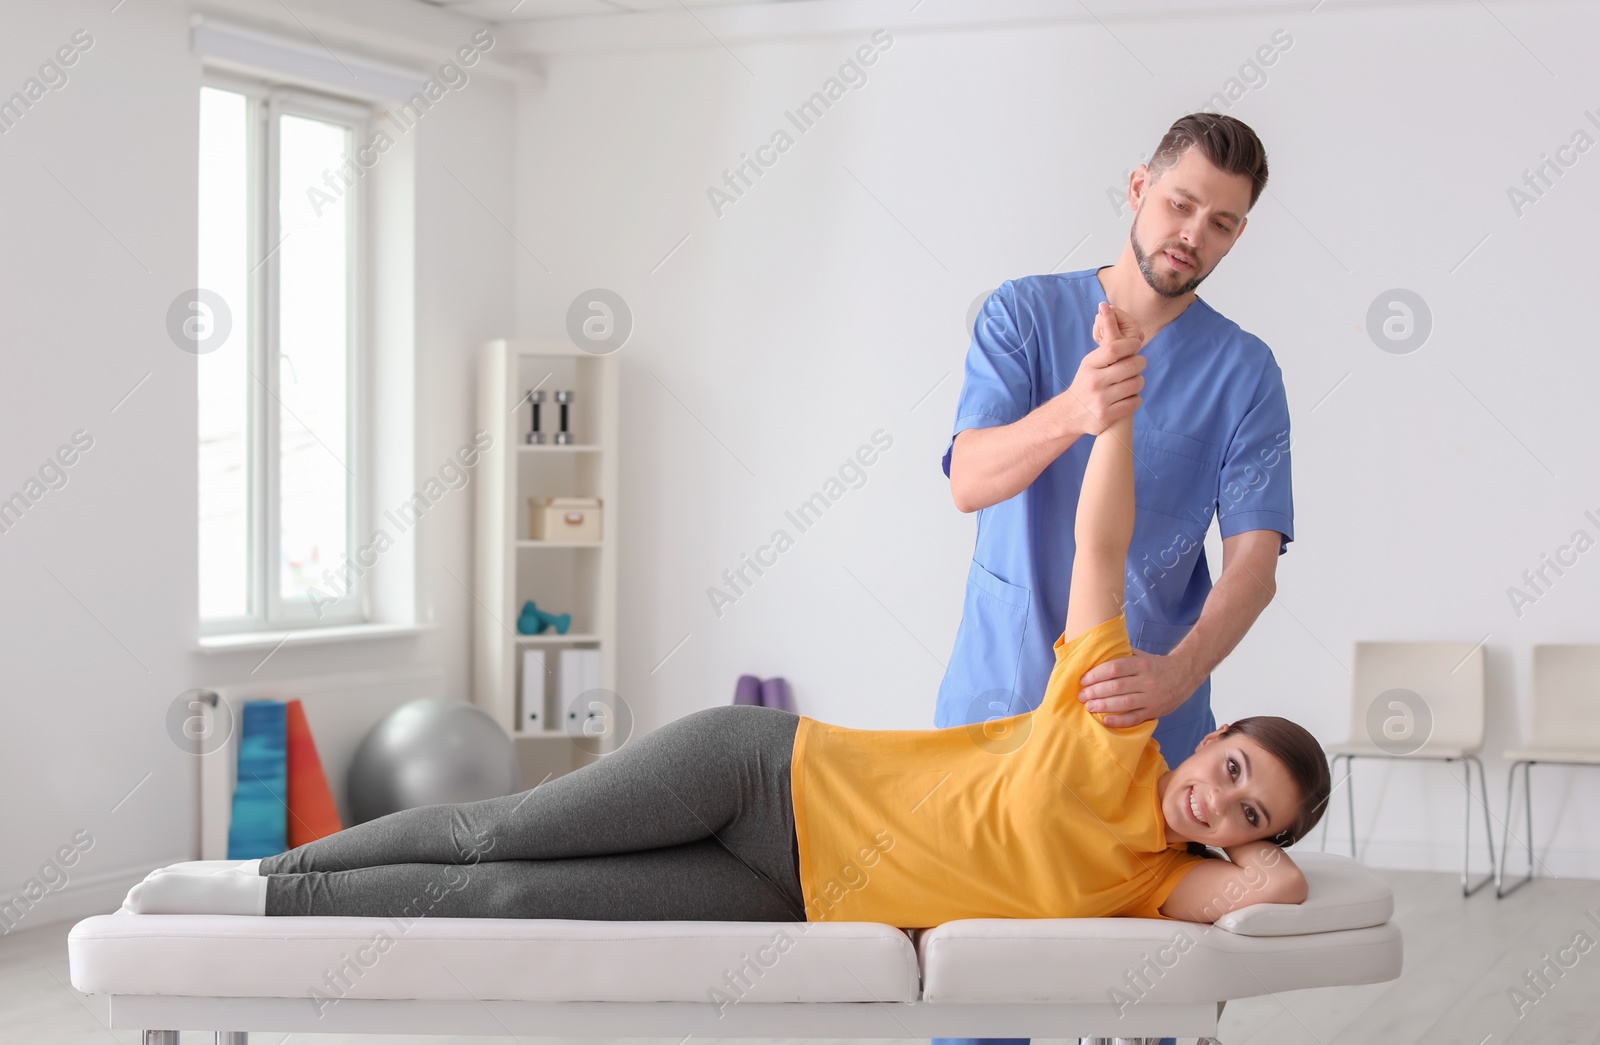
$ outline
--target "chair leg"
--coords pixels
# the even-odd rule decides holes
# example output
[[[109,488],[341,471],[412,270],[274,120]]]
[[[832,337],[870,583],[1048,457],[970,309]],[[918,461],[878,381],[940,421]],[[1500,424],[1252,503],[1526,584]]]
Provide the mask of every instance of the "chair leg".
[[[1495,879],[1495,855],[1487,799],[1487,786],[1486,775],[1480,761],[1476,757],[1468,755],[1463,759],[1466,770],[1466,783],[1467,797],[1462,882],[1463,896],[1467,898]],[[1470,832],[1471,808],[1474,797],[1472,789],[1472,767],[1475,763],[1478,767],[1479,777],[1482,787],[1482,800],[1490,862],[1490,870],[1481,881],[1469,887],[1468,876],[1470,857]]]
[[[143,1030],[142,1035],[142,1045],[179,1045],[179,1032],[175,1030]]]
[[[1346,755],[1346,784],[1350,839],[1351,857],[1356,859],[1356,834],[1354,808],[1353,783],[1353,755]]]
[[[1519,765],[1523,767],[1525,800],[1525,829],[1526,835],[1527,869],[1525,876],[1507,888],[1503,888],[1504,867],[1508,859],[1510,841],[1508,837],[1503,840],[1500,858],[1500,873],[1497,877],[1496,896],[1500,898],[1509,895],[1533,878],[1533,853],[1531,839],[1531,761],[1520,761],[1512,764],[1508,773],[1508,788],[1506,830],[1508,836],[1512,817],[1514,776]]]
[[[1322,822],[1322,832],[1320,850],[1325,852],[1331,817],[1332,791],[1327,804],[1323,811]],[[1339,761],[1344,756],[1336,754],[1330,762],[1330,778],[1336,778]]]
[[[1506,813],[1502,831],[1502,845],[1499,860],[1495,867],[1495,890],[1497,899],[1503,897],[1504,868],[1509,848],[1511,826],[1513,815],[1512,811],[1513,787],[1516,768],[1519,763],[1514,763],[1508,768]]]
[[[1336,754],[1329,763],[1330,777],[1336,777],[1338,764],[1342,758],[1346,765],[1346,776],[1342,782],[1350,786],[1353,767],[1352,755]],[[1326,852],[1326,846],[1331,820],[1332,792],[1331,790],[1328,804],[1323,813],[1321,851]],[[1349,805],[1349,813],[1351,844],[1351,856],[1355,857],[1355,843],[1353,794],[1346,794]]]
[[[1534,858],[1531,837],[1532,817],[1531,804],[1531,765],[1533,764],[1530,760],[1524,767],[1524,782],[1526,825],[1525,837],[1528,874],[1530,879],[1533,874]]]
[[[248,1045],[248,1033],[241,1031],[216,1031],[215,1036],[215,1045]]]

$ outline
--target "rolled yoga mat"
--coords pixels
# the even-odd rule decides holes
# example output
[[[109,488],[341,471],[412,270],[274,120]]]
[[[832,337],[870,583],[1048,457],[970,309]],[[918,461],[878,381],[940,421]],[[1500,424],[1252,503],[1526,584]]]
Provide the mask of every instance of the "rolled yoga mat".
[[[737,681],[733,704],[738,705],[761,705],[761,682],[757,677],[750,675],[741,675]]]
[[[286,707],[281,701],[258,700],[244,703],[242,708],[238,754],[238,778],[233,797],[228,836],[228,859],[243,860],[275,855],[287,849],[286,825],[287,775],[286,752]]]
[[[750,705],[770,707],[793,713],[793,708],[788,684],[784,678],[776,677],[763,681],[752,675],[742,675],[738,680],[733,701],[734,705]]]
[[[761,702],[765,706],[792,713],[793,709],[788,683],[781,677],[775,677],[766,681],[761,684],[762,694]]]

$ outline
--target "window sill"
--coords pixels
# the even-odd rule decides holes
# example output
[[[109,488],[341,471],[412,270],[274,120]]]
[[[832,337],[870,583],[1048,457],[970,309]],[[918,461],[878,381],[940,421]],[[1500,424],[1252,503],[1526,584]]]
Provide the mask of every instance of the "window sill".
[[[307,645],[415,635],[438,629],[437,623],[398,624],[394,623],[367,623],[331,627],[291,629],[202,636],[195,648],[197,652],[208,654],[274,648],[280,646]]]

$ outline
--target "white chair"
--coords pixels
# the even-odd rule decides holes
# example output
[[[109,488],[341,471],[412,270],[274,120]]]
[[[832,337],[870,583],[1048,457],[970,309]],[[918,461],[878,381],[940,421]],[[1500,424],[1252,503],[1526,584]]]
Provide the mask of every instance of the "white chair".
[[[1341,758],[1345,761],[1352,858],[1356,855],[1354,801],[1351,780],[1354,760],[1358,757],[1464,763],[1466,770],[1466,820],[1462,882],[1463,896],[1469,896],[1497,877],[1485,773],[1476,753],[1482,748],[1484,728],[1484,653],[1481,644],[1434,642],[1356,642],[1355,647],[1349,741],[1328,747],[1333,771]],[[1472,815],[1472,766],[1477,765],[1491,870],[1481,881],[1469,886],[1470,826]],[[1328,817],[1324,812],[1322,845],[1326,848]]]
[[[1587,644],[1536,645],[1533,651],[1532,730],[1528,747],[1507,749],[1503,756],[1512,763],[1508,769],[1506,818],[1500,860],[1496,873],[1496,895],[1501,898],[1532,879],[1534,862],[1532,840],[1531,766],[1535,763],[1600,766],[1600,717],[1594,714],[1595,699],[1600,695],[1600,646]],[[1514,778],[1518,767],[1523,767],[1528,873],[1509,888],[1504,888],[1504,871],[1513,815]]]

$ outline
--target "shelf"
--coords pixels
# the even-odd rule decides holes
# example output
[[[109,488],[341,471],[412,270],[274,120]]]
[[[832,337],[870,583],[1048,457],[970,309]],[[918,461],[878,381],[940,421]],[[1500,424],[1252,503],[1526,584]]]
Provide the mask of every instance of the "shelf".
[[[616,688],[617,617],[620,372],[614,355],[593,355],[564,340],[500,339],[483,343],[479,353],[477,420],[482,429],[497,433],[497,449],[475,476],[473,700],[517,740],[518,763],[534,780],[575,770],[593,746],[564,720],[575,689]],[[596,539],[593,529],[563,525],[534,531],[531,516],[549,496],[595,498],[604,506],[604,528]],[[568,633],[521,634],[516,629],[521,607],[535,598],[542,610],[560,609],[572,624]],[[529,389],[572,391],[568,413],[570,443],[552,441],[563,409],[549,395],[538,407],[544,443],[525,443],[534,418]],[[543,705],[529,719],[521,706],[528,660],[544,658]],[[587,652],[587,656],[563,661],[568,650]],[[548,540],[532,538],[534,532],[546,532]],[[529,699],[540,700],[536,682]]]

